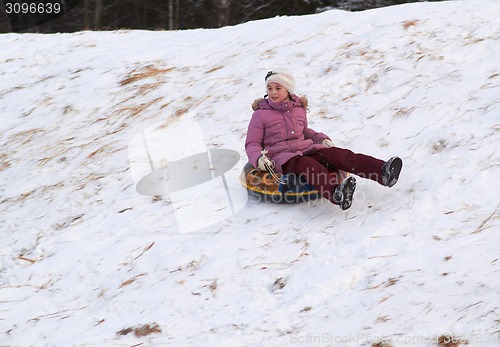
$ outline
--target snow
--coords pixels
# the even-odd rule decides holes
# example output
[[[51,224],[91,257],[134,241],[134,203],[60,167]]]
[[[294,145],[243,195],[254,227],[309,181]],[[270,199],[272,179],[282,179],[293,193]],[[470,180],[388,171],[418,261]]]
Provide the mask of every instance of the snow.
[[[438,336],[448,334],[468,340],[470,347],[499,345],[499,202],[500,26],[500,2],[493,0],[467,0],[454,2],[416,3],[356,13],[333,10],[312,16],[280,17],[220,29],[171,32],[121,31],[47,35],[11,34],[0,35],[0,234],[0,346],[367,346],[388,340],[394,346],[436,346]],[[383,158],[399,155],[405,164],[399,183],[390,189],[359,178],[353,206],[345,212],[325,201],[283,205],[242,201],[237,175],[246,158],[243,147],[253,99],[264,95],[263,78],[268,70],[285,65],[297,74],[299,93],[309,96],[309,126],[330,135],[336,145]],[[223,161],[223,172],[195,184],[191,201],[164,190],[162,183],[138,194],[137,185],[149,175],[179,159],[208,149],[240,154],[240,159]],[[146,324],[144,334],[130,332]]]

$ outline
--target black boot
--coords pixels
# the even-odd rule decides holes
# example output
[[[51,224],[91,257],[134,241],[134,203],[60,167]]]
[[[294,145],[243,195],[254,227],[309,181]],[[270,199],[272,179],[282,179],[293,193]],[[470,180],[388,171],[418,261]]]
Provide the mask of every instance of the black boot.
[[[342,210],[346,210],[351,207],[354,193],[356,186],[356,181],[354,177],[347,177],[342,183],[335,187],[333,195],[333,202],[340,205]]]
[[[387,161],[382,167],[382,181],[384,186],[390,187],[394,186],[397,182],[402,168],[403,164],[402,160],[398,157],[393,157]]]

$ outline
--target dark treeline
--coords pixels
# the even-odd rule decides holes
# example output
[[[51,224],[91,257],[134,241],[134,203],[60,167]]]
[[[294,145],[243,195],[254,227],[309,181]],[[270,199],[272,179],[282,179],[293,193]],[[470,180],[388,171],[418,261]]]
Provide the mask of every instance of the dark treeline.
[[[163,30],[172,30],[198,28],[214,28],[242,23],[247,21],[273,17],[279,15],[297,15],[317,13],[329,9],[335,8],[352,11],[356,11],[411,2],[417,2],[426,0],[290,0],[286,1],[278,0],[76,0],[76,5],[69,10],[64,15],[23,31],[40,33],[71,32],[85,30],[105,30],[128,29]],[[4,12],[0,14],[0,32],[12,32],[9,19]],[[22,16],[18,16],[17,22],[28,21]],[[0,12],[4,6],[0,0]],[[24,0],[14,0],[20,3]]]

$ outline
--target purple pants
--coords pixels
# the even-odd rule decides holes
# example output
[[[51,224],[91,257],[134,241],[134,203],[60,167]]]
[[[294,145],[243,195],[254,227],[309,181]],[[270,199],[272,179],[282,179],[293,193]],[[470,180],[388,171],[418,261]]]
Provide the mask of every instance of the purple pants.
[[[282,167],[284,173],[294,173],[303,177],[320,192],[322,196],[331,201],[334,188],[339,184],[338,177],[335,173],[340,170],[354,174],[360,177],[370,179],[382,184],[382,166],[385,161],[363,154],[357,154],[349,150],[336,147],[332,147],[319,150],[318,152],[308,155],[293,158],[284,164]]]

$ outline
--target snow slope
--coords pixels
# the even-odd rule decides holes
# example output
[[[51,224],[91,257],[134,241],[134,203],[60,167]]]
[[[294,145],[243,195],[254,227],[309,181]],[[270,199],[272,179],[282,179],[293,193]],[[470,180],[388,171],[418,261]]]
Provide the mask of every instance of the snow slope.
[[[500,27],[500,3],[496,0],[469,0],[452,2],[411,4],[357,13],[331,11],[311,16],[274,18],[221,29],[172,32],[119,31],[50,35],[0,34],[0,346],[367,346],[388,340],[393,346],[436,346],[438,336],[448,334],[468,340],[470,347],[499,345],[499,235]],[[263,95],[263,77],[272,67],[286,65],[297,75],[299,92],[310,97],[310,127],[329,134],[337,145],[383,158],[400,155],[406,164],[399,183],[390,189],[359,179],[353,207],[345,212],[322,200],[294,206],[250,202],[227,217],[192,232],[181,231],[170,195],[150,196],[137,193],[136,187],[144,168],[134,164],[132,143],[153,128],[157,137],[188,116],[200,127],[164,137],[155,155],[176,150],[176,144],[198,140],[200,131],[206,147],[238,151],[245,162],[243,145],[253,99]]]

